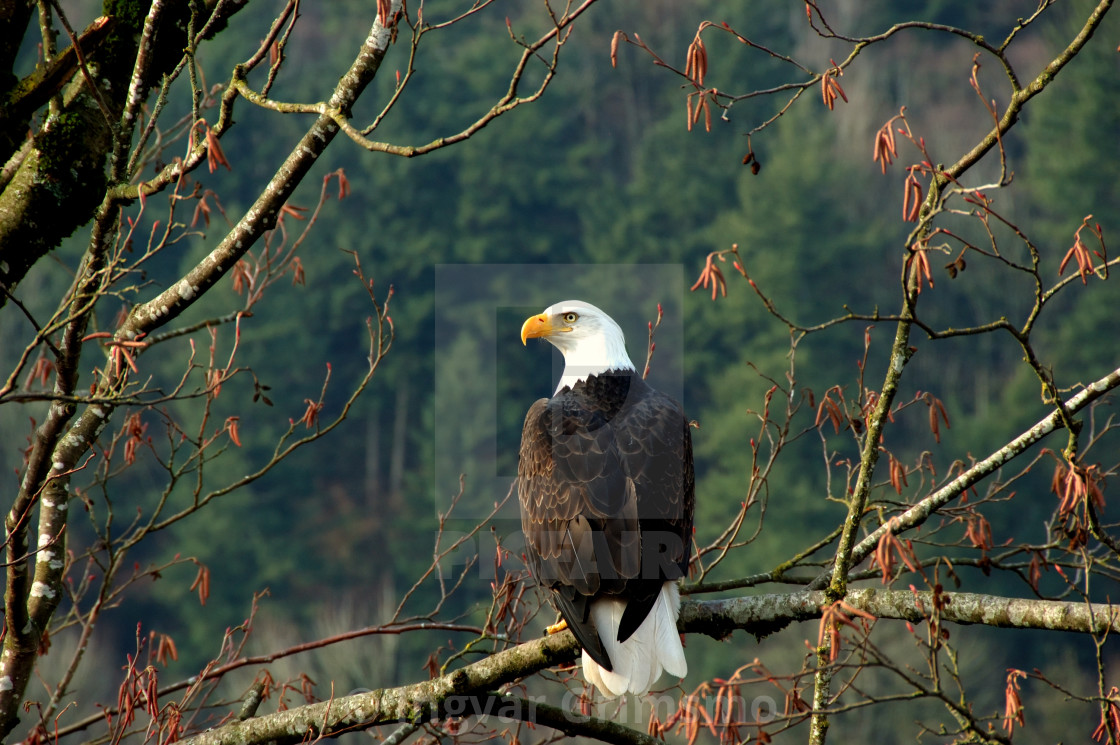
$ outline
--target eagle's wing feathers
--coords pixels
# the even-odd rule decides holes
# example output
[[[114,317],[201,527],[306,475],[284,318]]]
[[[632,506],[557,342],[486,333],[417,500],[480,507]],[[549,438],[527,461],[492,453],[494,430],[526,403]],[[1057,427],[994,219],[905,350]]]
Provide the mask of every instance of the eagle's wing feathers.
[[[522,525],[533,572],[543,584],[553,590],[560,611],[582,645],[598,663],[610,670],[610,663],[588,614],[591,597],[602,594],[619,594],[640,571],[641,547],[636,499],[633,485],[628,479],[615,444],[613,425],[598,412],[589,412],[562,400],[540,399],[530,408],[523,430],[518,490],[522,508]]]
[[[519,482],[523,527],[534,572],[545,586],[555,591],[561,612],[597,663],[602,646],[587,615],[591,596],[626,595],[627,605],[617,635],[622,642],[636,630],[657,600],[663,582],[684,576],[691,548],[693,476],[688,426],[677,403],[639,383],[645,395],[624,406],[613,418],[581,406],[578,398],[561,396],[537,401],[528,413],[523,430]],[[596,644],[588,644],[584,637],[593,637]]]
[[[618,629],[618,639],[623,642],[639,627],[658,600],[661,587],[666,580],[675,580],[685,576],[691,552],[691,531],[694,497],[694,478],[690,429],[682,410],[674,400],[656,390],[645,388],[647,393],[624,412],[618,444],[622,462],[636,494],[642,541],[642,569],[640,579],[630,582],[628,589],[629,601]]]

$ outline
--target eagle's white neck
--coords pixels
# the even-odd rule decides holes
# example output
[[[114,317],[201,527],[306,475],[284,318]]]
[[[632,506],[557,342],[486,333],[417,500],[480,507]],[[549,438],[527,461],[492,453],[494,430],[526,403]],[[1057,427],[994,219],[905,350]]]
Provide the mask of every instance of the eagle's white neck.
[[[564,355],[565,367],[555,393],[566,387],[573,387],[579,382],[586,380],[589,376],[603,373],[609,370],[636,370],[626,351],[624,339],[620,329],[616,327],[605,332],[574,339],[570,337],[556,340],[564,344],[554,342]]]

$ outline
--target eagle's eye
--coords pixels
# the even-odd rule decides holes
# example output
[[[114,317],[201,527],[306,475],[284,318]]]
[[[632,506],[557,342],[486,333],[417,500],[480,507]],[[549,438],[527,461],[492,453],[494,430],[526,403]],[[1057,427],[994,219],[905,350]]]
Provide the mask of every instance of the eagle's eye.
[[[562,319],[565,323],[570,324],[575,323],[579,317],[577,313],[573,312],[567,312],[562,315]]]

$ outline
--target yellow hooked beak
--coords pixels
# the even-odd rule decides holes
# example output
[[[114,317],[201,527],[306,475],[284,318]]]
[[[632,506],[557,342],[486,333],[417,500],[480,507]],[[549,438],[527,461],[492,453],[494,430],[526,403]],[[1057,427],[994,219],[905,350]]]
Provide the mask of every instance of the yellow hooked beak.
[[[555,329],[552,324],[550,319],[547,315],[542,314],[532,316],[525,321],[521,330],[521,339],[524,346],[529,338],[538,338],[550,335]]]

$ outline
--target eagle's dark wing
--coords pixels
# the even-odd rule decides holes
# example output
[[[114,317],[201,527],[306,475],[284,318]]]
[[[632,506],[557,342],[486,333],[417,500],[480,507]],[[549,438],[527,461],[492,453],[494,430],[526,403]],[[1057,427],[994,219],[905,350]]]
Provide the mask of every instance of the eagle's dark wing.
[[[627,592],[630,597],[618,631],[619,640],[625,640],[635,631],[649,612],[664,582],[685,577],[691,555],[694,506],[694,470],[690,426],[679,405],[671,398],[642,384],[646,393],[622,413],[616,432],[616,441],[623,466],[636,494],[642,542],[642,567],[640,577],[628,583]]]
[[[567,391],[535,403],[526,417],[521,444],[518,489],[528,558],[533,573],[542,584],[553,591],[556,604],[583,647],[603,668],[613,669],[588,614],[592,598],[612,595],[628,601],[617,638],[626,640],[648,614],[664,581],[683,577],[690,553],[693,504],[693,470],[689,426],[678,406],[634,376],[624,403],[605,410],[593,397]]]

